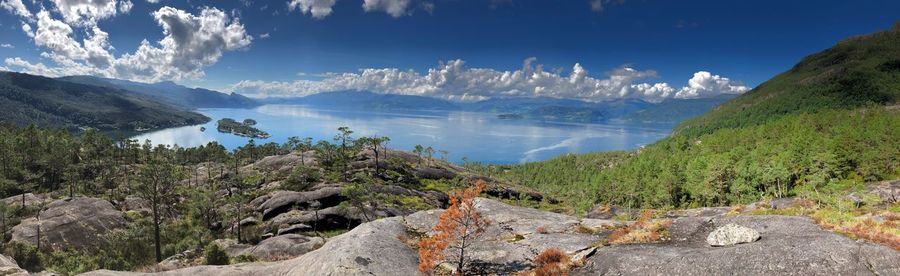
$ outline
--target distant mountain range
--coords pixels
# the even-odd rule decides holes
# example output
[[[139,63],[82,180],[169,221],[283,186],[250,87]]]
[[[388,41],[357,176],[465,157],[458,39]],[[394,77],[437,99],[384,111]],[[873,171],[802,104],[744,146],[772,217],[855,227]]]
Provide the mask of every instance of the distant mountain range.
[[[190,88],[170,82],[144,83],[89,76],[70,76],[55,79],[11,72],[0,72],[0,107],[4,107],[0,121],[22,125],[32,124],[73,129],[91,127],[103,130],[146,130],[205,122],[210,119],[189,110],[197,108],[251,108],[264,104],[299,104],[323,108],[380,111],[427,110],[484,112],[497,114],[498,118],[590,123],[617,120],[634,122],[675,123],[711,110],[715,106],[732,98],[725,97],[691,100],[669,100],[657,104],[635,99],[625,99],[597,102],[542,97],[532,98],[496,98],[475,102],[455,102],[429,97],[377,93],[365,91],[340,91],[315,94],[306,97],[253,99],[234,93],[228,94],[201,88]]]
[[[734,95],[725,95],[713,98],[681,100],[667,100],[660,103],[653,103],[636,99],[624,99],[601,102],[589,102],[577,100],[542,97],[526,98],[496,98],[475,102],[454,102],[430,97],[376,93],[367,91],[336,91],[294,98],[268,98],[259,101],[268,104],[294,104],[337,109],[371,110],[380,111],[417,110],[463,111],[496,113],[500,118],[576,122],[600,122],[616,119],[638,122],[651,122],[674,123],[703,113],[710,110],[716,105],[732,99]]]
[[[70,76],[59,79],[65,81],[90,85],[100,86],[125,90],[151,97],[172,104],[190,108],[248,108],[255,107],[260,105],[257,101],[236,93],[229,94],[201,88],[191,88],[176,84],[170,81],[155,83],[143,83],[124,80],[103,78],[88,76]]]
[[[87,127],[108,131],[114,130],[131,132],[202,123],[210,120],[206,116],[190,111],[185,108],[158,101],[152,97],[113,87],[83,84],[56,79],[13,72],[0,72],[0,122],[21,125],[33,124],[42,127],[54,127],[75,130]]]

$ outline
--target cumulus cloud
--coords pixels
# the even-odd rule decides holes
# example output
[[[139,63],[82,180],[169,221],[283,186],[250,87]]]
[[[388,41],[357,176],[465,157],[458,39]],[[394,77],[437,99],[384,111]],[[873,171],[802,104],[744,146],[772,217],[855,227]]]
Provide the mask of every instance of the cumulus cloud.
[[[400,17],[411,13],[410,8],[411,4],[411,0],[363,0],[363,8],[366,12],[377,11],[382,11],[394,17]]]
[[[0,44],[0,48],[15,48],[14,45],[6,43],[2,43],[4,44]]]
[[[80,26],[85,25],[94,24],[99,20],[109,18],[121,13],[128,13],[133,5],[130,0],[126,0],[122,1],[118,0],[51,0],[56,6],[56,11],[63,17],[64,21],[70,24]]]
[[[289,10],[292,11],[298,9],[304,14],[311,14],[312,17],[316,19],[322,19],[331,14],[333,10],[332,9],[336,2],[336,0],[291,0],[288,4]]]
[[[0,3],[0,7],[16,15],[26,18],[30,19],[33,15],[27,8],[21,0],[2,0]]]
[[[34,37],[34,33],[31,26],[28,24],[23,22],[21,28],[24,33],[29,37],[32,38]]]
[[[50,76],[77,75],[85,74],[142,81],[149,81],[195,79],[203,76],[203,68],[217,62],[224,52],[245,48],[251,44],[252,37],[246,33],[243,25],[237,19],[232,19],[224,12],[215,8],[203,8],[198,16],[184,11],[169,7],[163,7],[151,14],[162,30],[164,37],[155,43],[144,40],[135,52],[116,57],[111,53],[114,49],[109,42],[109,35],[96,25],[85,27],[84,39],[76,41],[72,27],[64,21],[55,19],[48,11],[43,10],[37,14],[37,29],[32,36],[36,45],[47,50],[40,55],[54,62],[56,66],[49,66],[42,63],[34,64],[20,58],[5,59],[7,65],[20,68],[26,72]],[[23,31],[30,33],[31,27],[27,24],[22,24]]]
[[[688,85],[682,88],[675,96],[677,98],[697,98],[710,97],[722,94],[741,94],[749,90],[749,87],[736,83],[727,78],[704,71],[699,71],[694,74],[692,78],[688,81]]]
[[[426,74],[394,68],[363,69],[356,73],[329,73],[320,80],[300,80],[289,82],[272,82],[256,80],[245,80],[231,85],[228,90],[253,97],[293,97],[333,91],[360,90],[394,94],[426,96],[458,101],[473,101],[496,97],[547,97],[577,99],[589,101],[598,101],[631,98],[656,102],[669,98],[690,98],[707,97],[725,93],[742,93],[750,89],[720,76],[700,74],[708,72],[698,72],[688,85],[678,90],[665,83],[648,84],[637,81],[656,77],[655,71],[642,71],[627,67],[617,68],[607,73],[605,78],[592,78],[580,64],[575,64],[568,75],[545,71],[542,65],[536,64],[534,57],[525,60],[521,69],[510,71],[503,71],[487,68],[467,68],[463,60],[453,60],[428,70]]]

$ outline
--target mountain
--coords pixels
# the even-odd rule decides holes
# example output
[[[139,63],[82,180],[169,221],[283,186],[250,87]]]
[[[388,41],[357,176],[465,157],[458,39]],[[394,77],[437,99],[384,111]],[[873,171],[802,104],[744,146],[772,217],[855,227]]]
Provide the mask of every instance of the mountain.
[[[624,115],[621,119],[625,121],[639,122],[676,123],[681,122],[685,120],[705,113],[712,110],[717,106],[730,100],[738,95],[724,94],[715,97],[696,99],[668,99],[656,104],[649,105],[644,108]]]
[[[43,127],[58,127],[73,130],[85,127],[90,127],[102,130],[116,130],[129,131],[153,129],[202,123],[210,120],[205,116],[140,95],[114,88],[69,82],[63,80],[11,72],[0,72],[0,111],[0,122],[22,125],[34,124]]]
[[[724,104],[704,115],[683,123],[676,131],[694,135],[713,132],[718,129],[751,126],[763,123],[791,114],[813,113],[818,111],[830,109],[846,109],[870,105],[897,104],[900,100],[900,30],[900,22],[892,29],[872,34],[848,38],[829,49],[806,57],[789,70],[760,85],[742,96]]]
[[[337,109],[359,109],[381,111],[426,110],[461,111],[493,113],[504,119],[522,119],[592,123],[622,118],[643,122],[661,122],[668,123],[677,122],[709,110],[717,104],[728,100],[731,97],[721,97],[693,100],[670,100],[658,104],[635,99],[624,99],[599,102],[588,102],[579,100],[542,97],[521,97],[495,98],[474,102],[453,102],[435,98],[420,96],[377,93],[366,91],[340,91],[336,92],[320,93],[298,98],[276,98],[262,99],[260,103],[271,104],[295,104]],[[646,109],[645,113],[632,117],[631,115]]]
[[[255,107],[259,105],[256,101],[242,95],[234,93],[229,94],[201,88],[191,88],[176,84],[170,81],[155,83],[143,83],[124,80],[103,78],[88,76],[70,76],[59,79],[71,82],[107,87],[125,90],[151,97],[169,103],[191,108],[246,108]]]
[[[890,30],[844,40],[831,48],[804,58],[796,65],[752,90],[679,125],[670,137],[630,152],[607,152],[565,155],[546,161],[516,165],[484,166],[480,169],[484,174],[532,188],[556,198],[566,198],[568,204],[582,211],[589,211],[597,202],[635,207],[674,207],[735,205],[776,198],[796,197],[838,210],[853,205],[841,193],[866,189],[866,183],[900,179],[900,97],[900,25]],[[686,104],[715,105],[701,101],[669,101],[634,113],[626,118],[677,116],[682,111],[690,109],[679,105]]]
[[[269,104],[288,104],[309,105],[321,107],[340,109],[361,109],[378,111],[405,110],[457,110],[460,108],[454,103],[436,98],[417,96],[375,93],[366,91],[349,91],[342,91],[319,93],[303,97],[293,98],[269,98],[260,101]]]

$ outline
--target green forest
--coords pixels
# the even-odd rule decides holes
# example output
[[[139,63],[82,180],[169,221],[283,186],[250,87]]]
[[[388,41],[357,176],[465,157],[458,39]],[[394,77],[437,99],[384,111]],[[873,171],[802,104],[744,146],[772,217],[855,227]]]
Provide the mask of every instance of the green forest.
[[[678,126],[670,137],[632,152],[613,152],[563,156],[547,161],[518,165],[497,165],[467,164],[474,170],[567,199],[569,206],[582,213],[595,204],[617,204],[632,207],[665,207],[720,206],[751,202],[766,198],[821,195],[823,191],[861,188],[864,183],[900,177],[900,96],[900,26],[891,30],[843,40],[832,48],[805,58],[791,69],[703,115],[690,119]]]

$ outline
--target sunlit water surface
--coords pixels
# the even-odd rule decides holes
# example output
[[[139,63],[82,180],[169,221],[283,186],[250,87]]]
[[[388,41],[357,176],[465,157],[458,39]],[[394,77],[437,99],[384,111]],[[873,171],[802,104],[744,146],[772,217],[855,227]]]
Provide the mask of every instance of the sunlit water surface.
[[[256,139],[257,144],[272,142],[282,143],[292,136],[311,137],[316,140],[332,140],[339,126],[349,126],[354,132],[354,136],[386,136],[390,138],[389,147],[408,151],[418,144],[449,152],[444,158],[460,164],[465,157],[470,161],[490,163],[516,163],[545,160],[566,153],[582,153],[600,151],[633,149],[656,141],[668,135],[673,125],[659,125],[614,123],[604,124],[580,124],[523,120],[499,120],[495,114],[466,112],[427,111],[387,112],[328,110],[292,105],[266,105],[253,109],[241,109],[221,108],[197,110],[213,119],[206,124],[165,129],[139,135],[133,138],[142,141],[149,139],[155,144],[165,144],[192,147],[216,141],[230,149],[246,144],[250,139],[216,131],[216,121],[222,118],[232,118],[240,121],[246,118],[255,119],[258,123],[256,127],[271,134],[271,139]],[[205,127],[207,131],[201,131],[201,126]]]

